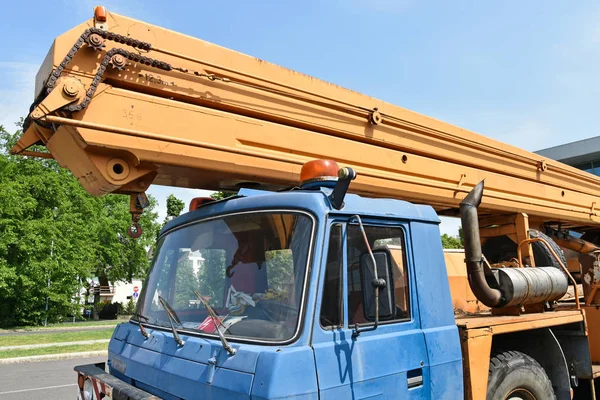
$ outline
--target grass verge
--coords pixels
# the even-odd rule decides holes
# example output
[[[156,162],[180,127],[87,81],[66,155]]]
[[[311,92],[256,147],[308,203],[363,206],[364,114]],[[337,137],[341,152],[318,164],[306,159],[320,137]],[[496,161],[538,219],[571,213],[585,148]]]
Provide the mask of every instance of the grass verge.
[[[0,336],[0,347],[7,346],[53,343],[62,342],[68,342],[89,340],[110,339],[110,338],[115,328],[111,327],[104,329],[82,331],[47,333],[43,333],[32,335],[20,335]]]
[[[108,343],[96,343],[96,344],[50,347],[34,349],[10,350],[0,352],[0,359],[18,357],[41,355],[82,352],[104,350],[108,348]]]
[[[120,323],[127,321],[132,317],[128,315],[123,316],[118,316],[118,319],[114,320],[94,320],[78,322],[68,322],[48,324],[48,327],[38,326],[16,326],[10,328],[0,329],[0,333],[7,333],[21,331],[36,331],[41,330],[64,329],[83,327],[98,326],[115,326]]]

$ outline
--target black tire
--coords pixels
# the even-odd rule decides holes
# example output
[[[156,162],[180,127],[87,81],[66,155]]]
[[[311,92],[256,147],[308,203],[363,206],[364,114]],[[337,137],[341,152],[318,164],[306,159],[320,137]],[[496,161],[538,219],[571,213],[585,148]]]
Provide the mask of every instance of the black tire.
[[[481,248],[489,263],[498,263],[504,261],[508,261],[513,258],[517,258],[517,244],[512,241],[508,236],[501,236],[488,239]],[[536,266],[552,266],[557,268],[561,268],[560,264],[543,243],[539,242],[533,242],[532,247]],[[549,237],[543,233],[534,229],[530,229],[529,234],[530,238],[538,237],[546,240],[559,257],[561,262],[566,266],[567,262],[562,249]]]
[[[494,354],[490,361],[487,393],[486,400],[506,400],[510,399],[531,400],[549,400],[556,399],[552,384],[545,371],[536,360],[523,353],[515,351],[508,351]]]

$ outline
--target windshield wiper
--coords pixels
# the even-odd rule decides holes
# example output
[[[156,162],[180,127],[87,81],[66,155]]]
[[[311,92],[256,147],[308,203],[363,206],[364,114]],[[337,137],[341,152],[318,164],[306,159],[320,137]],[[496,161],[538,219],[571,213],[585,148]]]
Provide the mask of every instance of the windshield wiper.
[[[175,311],[170,305],[164,298],[162,298],[161,303],[165,302],[164,303],[163,306],[168,313],[170,313],[171,316],[177,324],[181,325],[181,322],[177,315]],[[161,299],[160,295],[159,298],[160,299]]]
[[[205,307],[216,325],[216,330],[220,338],[222,344],[226,351],[232,355],[232,356],[236,354],[236,349],[232,348],[224,336],[224,334],[219,330],[219,325],[226,329],[225,325],[223,323],[218,316],[216,312],[202,296],[194,289],[194,293],[197,297],[202,303]]]
[[[140,330],[141,334],[143,335],[145,339],[148,339],[150,336],[150,334],[146,331],[141,322],[141,319],[144,319],[147,323],[150,319],[149,318],[141,314],[136,312],[137,313],[132,314],[132,316],[137,317],[138,321],[137,320]]]
[[[173,322],[174,321],[179,324],[181,324],[179,319],[174,312],[174,310],[170,306],[165,299],[158,295],[158,298],[166,312],[170,324],[172,329],[173,336],[178,345],[183,346],[185,343],[181,340]]]

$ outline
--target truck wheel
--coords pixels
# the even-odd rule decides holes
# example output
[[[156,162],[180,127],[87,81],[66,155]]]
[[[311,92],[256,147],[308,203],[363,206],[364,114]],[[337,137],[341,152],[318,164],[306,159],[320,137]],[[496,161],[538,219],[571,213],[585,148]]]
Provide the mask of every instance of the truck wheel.
[[[552,254],[545,245],[539,242],[533,242],[533,247],[534,257],[537,265],[542,266],[553,266],[557,268],[561,268],[560,264],[556,258]],[[563,251],[557,243],[544,233],[530,228],[529,234],[531,238],[539,237],[548,242],[553,251],[556,253],[562,263],[566,266],[567,264],[566,258]]]
[[[508,351],[494,354],[490,361],[487,393],[486,400],[547,400],[556,399],[552,386],[552,384],[545,371],[534,359],[523,353],[515,351]]]
[[[493,237],[487,240],[482,247],[482,251],[490,263],[498,263],[504,261],[508,261],[513,258],[517,258],[517,245],[507,236]],[[532,245],[536,266],[552,266],[557,268],[561,268],[559,263],[544,244],[540,242],[533,242]],[[562,250],[552,239],[543,233],[534,229],[530,229],[529,234],[530,238],[539,237],[546,240],[559,257],[561,262],[566,266],[567,264],[566,259]]]

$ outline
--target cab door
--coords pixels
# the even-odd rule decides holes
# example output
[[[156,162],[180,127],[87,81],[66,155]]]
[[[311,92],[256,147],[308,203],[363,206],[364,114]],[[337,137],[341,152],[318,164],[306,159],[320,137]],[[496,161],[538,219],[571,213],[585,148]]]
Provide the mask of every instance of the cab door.
[[[334,221],[330,226],[322,262],[320,292],[315,314],[313,344],[321,399],[396,399],[400,398],[413,399],[429,398],[429,366],[424,334],[421,328],[415,287],[413,267],[410,262],[410,252],[407,246],[408,225],[402,223],[384,224],[364,221],[364,229],[371,249],[386,249],[393,260],[392,272],[393,282],[385,282],[394,286],[393,296],[394,312],[381,320],[377,329],[364,331],[356,335],[356,323],[359,331],[374,327],[365,312],[364,286],[370,283],[361,275],[360,258],[369,252],[358,223]]]

